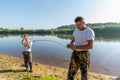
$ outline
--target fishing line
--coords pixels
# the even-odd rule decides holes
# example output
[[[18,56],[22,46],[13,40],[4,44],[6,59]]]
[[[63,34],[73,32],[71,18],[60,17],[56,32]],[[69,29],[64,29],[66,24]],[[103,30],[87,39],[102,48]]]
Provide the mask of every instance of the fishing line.
[[[55,43],[62,46],[66,48],[66,45],[62,43],[64,43],[68,44],[65,42],[61,43],[53,40],[48,40],[40,39],[38,40],[32,40],[33,43],[40,42],[45,42],[43,41],[48,42]]]

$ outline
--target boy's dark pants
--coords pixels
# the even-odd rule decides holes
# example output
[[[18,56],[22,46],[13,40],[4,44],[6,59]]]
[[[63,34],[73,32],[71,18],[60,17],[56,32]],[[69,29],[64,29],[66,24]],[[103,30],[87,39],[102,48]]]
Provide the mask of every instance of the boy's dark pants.
[[[24,62],[26,67],[28,70],[28,64],[29,62],[30,70],[32,70],[32,53],[29,51],[25,51],[23,52]]]
[[[69,67],[68,75],[67,80],[74,80],[74,77],[78,69],[80,68],[81,74],[81,80],[88,80],[87,76],[88,78],[88,70],[90,62],[90,52],[88,51],[73,51],[70,64]]]

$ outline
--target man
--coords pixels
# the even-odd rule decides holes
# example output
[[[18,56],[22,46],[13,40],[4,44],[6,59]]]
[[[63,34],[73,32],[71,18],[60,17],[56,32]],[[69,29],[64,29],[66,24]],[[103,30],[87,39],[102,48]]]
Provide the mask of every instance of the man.
[[[85,21],[83,17],[79,16],[75,18],[75,25],[78,27],[74,30],[73,35],[71,41],[71,43],[67,45],[67,48],[74,50],[73,51],[70,64],[69,67],[68,75],[67,80],[74,80],[74,77],[78,69],[80,68],[81,74],[81,80],[88,80],[88,70],[90,62],[90,54],[89,50],[93,48],[93,44],[95,35],[93,30],[90,28],[89,28],[85,25]]]
[[[25,50],[23,52],[24,61],[26,69],[25,71],[28,71],[28,65],[30,68],[30,72],[33,72],[32,67],[32,52],[31,51],[32,47],[32,43],[29,39],[29,38],[28,34],[25,34],[23,39],[22,42],[23,46],[24,44],[24,48]]]

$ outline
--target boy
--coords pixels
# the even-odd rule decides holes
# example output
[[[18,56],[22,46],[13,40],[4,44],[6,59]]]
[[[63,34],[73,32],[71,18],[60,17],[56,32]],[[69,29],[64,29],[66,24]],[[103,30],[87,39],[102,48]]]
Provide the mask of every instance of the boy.
[[[24,48],[25,50],[23,52],[24,61],[26,69],[25,71],[28,71],[28,65],[30,68],[30,72],[33,72],[32,67],[32,50],[31,52],[32,46],[32,41],[29,40],[29,38],[28,34],[25,34],[23,39],[22,42],[23,46],[24,44]]]

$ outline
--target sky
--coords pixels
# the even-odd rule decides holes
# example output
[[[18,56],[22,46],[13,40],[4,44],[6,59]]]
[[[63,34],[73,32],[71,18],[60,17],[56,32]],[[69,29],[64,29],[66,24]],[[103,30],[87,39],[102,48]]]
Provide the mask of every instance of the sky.
[[[113,22],[120,22],[120,0],[0,0],[0,27],[4,28],[17,29],[22,27],[26,29],[49,29],[58,27],[63,25],[67,25],[74,24],[74,20],[76,16],[83,16],[85,19],[87,24],[88,23],[96,23]]]

